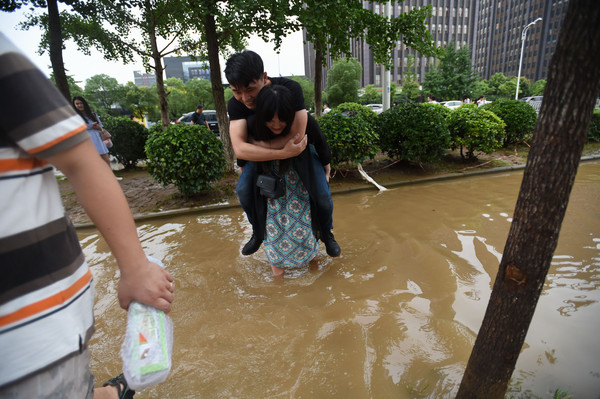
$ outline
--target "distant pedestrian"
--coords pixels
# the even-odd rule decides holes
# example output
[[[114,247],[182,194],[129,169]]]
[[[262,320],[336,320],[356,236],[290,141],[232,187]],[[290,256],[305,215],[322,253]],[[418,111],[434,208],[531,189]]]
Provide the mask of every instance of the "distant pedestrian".
[[[198,104],[196,112],[193,115],[191,121],[191,125],[202,125],[206,126],[206,128],[210,130],[210,128],[205,116],[203,113],[204,104]]]
[[[331,111],[331,108],[330,108],[328,103],[325,103],[324,106],[323,114],[325,114]]]

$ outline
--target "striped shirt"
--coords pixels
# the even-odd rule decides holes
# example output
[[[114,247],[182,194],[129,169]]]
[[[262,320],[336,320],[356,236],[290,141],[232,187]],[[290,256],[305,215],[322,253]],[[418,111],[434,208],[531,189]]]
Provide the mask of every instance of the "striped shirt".
[[[0,33],[0,276],[0,387],[78,352],[88,341],[93,331],[93,300],[92,277],[83,256],[74,227],[65,212],[52,166],[44,160],[48,157],[58,154],[88,139],[89,135],[81,118],[44,75]]]

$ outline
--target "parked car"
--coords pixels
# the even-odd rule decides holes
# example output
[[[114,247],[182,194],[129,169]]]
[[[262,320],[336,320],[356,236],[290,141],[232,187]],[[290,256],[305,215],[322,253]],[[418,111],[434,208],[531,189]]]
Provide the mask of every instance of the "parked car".
[[[219,136],[219,130],[216,111],[214,110],[204,110],[203,113],[209,125],[209,128],[214,132],[217,137]],[[195,111],[187,113],[183,114],[178,120],[178,124],[179,123],[191,124],[192,117]]]
[[[378,114],[382,112],[383,112],[383,104],[367,104],[366,107],[368,107],[372,110]]]
[[[543,101],[543,96],[533,96],[529,97],[525,97],[518,100],[523,101],[530,103],[534,101],[539,101],[539,102]]]
[[[453,100],[449,101],[446,101],[441,104],[448,108],[453,110],[463,105],[463,102],[458,100]]]
[[[534,96],[530,97],[525,97],[518,100],[523,101],[531,105],[536,111],[539,115],[540,108],[541,110],[541,105],[543,100],[543,96]]]

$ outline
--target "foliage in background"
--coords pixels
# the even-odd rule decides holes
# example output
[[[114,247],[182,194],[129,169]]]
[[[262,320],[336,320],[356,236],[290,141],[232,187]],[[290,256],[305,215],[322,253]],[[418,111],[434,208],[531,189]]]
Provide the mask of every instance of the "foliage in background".
[[[134,116],[140,120],[144,120],[145,115],[152,122],[160,120],[158,96],[156,89],[148,87],[135,85],[133,82],[128,82],[124,87],[125,96],[118,101],[123,108],[131,112]]]
[[[523,101],[504,99],[499,99],[491,103],[484,105],[483,108],[491,111],[503,120],[506,126],[505,129],[506,137],[505,135],[504,145],[516,144],[525,141],[530,141],[537,121],[537,114],[534,108],[530,105]]]
[[[148,137],[148,130],[141,124],[126,117],[107,117],[102,122],[105,129],[109,131],[112,136],[113,147],[108,151],[126,168],[134,167],[138,161],[146,159],[145,148],[145,144]]]
[[[124,86],[120,85],[116,79],[105,74],[97,74],[86,80],[84,91],[84,96],[89,104],[94,108],[99,115],[107,115],[113,106],[116,106],[125,95],[125,90]]]
[[[309,109],[314,109],[314,83],[312,80],[302,76],[292,76],[291,79],[297,82],[301,86],[304,98],[305,104],[306,109],[311,110]]]
[[[331,150],[332,156],[332,167],[337,168],[340,164],[352,162],[360,163],[366,159],[375,157],[379,149],[377,144],[378,138],[374,128],[376,118],[376,114],[370,109],[364,106],[354,103],[343,103],[319,118],[319,124],[326,138]]]
[[[222,145],[219,139],[215,137],[214,133],[204,126],[192,125],[170,125],[163,131],[159,128],[152,128],[146,144],[146,151],[148,159],[147,167],[150,174],[162,185],[174,184],[183,196],[191,196],[210,188],[211,183],[218,181],[223,175],[226,169],[226,163]]]
[[[298,23],[295,30],[305,29],[306,41],[311,43],[315,50],[314,64],[315,108],[319,117],[322,107],[322,67],[326,66],[328,59],[335,60],[342,56],[351,54],[350,39],[357,39],[362,40],[370,47],[375,62],[386,65],[391,68],[392,59],[390,55],[400,42],[427,56],[437,55],[438,50],[433,41],[433,37],[425,25],[427,18],[431,16],[432,6],[413,7],[407,12],[401,13],[395,17],[387,18],[383,15],[381,4],[377,4],[374,11],[363,8],[363,2],[351,0],[293,0],[293,16],[297,19]],[[328,97],[330,104],[335,101]]]
[[[382,95],[381,88],[377,88],[372,84],[366,86],[363,90],[363,94],[359,97],[359,104],[363,105],[377,103],[382,104]]]
[[[445,153],[445,149],[450,146],[450,134],[448,128],[448,123],[445,116],[452,111],[447,108],[437,104],[415,103],[405,103],[389,109],[379,115],[377,119],[376,130],[380,139],[381,150],[385,152],[392,158],[397,158],[421,163],[435,161],[441,158]]]
[[[81,82],[79,81],[75,81],[74,77],[70,76],[71,75],[66,75],[71,97],[72,98],[76,96],[84,96],[84,93],[80,86],[79,86]],[[54,73],[50,73],[50,79],[53,84],[58,87],[56,83],[56,81],[54,77]]]
[[[471,55],[468,47],[464,46],[456,50],[454,41],[450,41],[443,54],[440,58],[440,62],[438,68],[431,67],[430,71],[426,74],[423,86],[427,94],[431,94],[437,98],[441,98],[445,100],[453,100],[462,99],[464,94],[470,95],[473,90],[476,79],[471,68]]]
[[[348,102],[358,103],[358,90],[360,86],[360,79],[362,71],[362,66],[356,58],[350,57],[346,57],[337,60],[333,64],[327,75],[327,99],[330,107],[335,107],[340,104]]]
[[[589,141],[600,142],[600,109],[595,109],[593,112],[592,119],[591,117],[590,125],[587,136],[587,140]]]
[[[505,134],[504,132],[505,126],[504,122],[496,115],[492,112],[484,109],[475,105],[463,105],[450,113],[448,120],[450,133],[452,142],[451,145],[452,149],[460,148],[461,157],[465,157],[463,150],[467,149],[466,158],[470,159],[475,158],[474,151],[481,151],[489,154],[502,146]]]

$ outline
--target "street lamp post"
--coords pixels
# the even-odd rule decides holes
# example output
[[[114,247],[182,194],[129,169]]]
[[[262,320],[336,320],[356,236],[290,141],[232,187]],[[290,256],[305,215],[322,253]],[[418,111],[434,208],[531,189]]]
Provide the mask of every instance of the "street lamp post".
[[[524,45],[528,28],[532,26],[539,21],[543,19],[540,17],[535,20],[527,25],[525,27],[522,32],[521,38],[522,40],[522,46],[521,50],[519,66],[517,83],[515,96],[515,100],[518,100],[518,96],[520,80],[522,63],[524,47]]]

